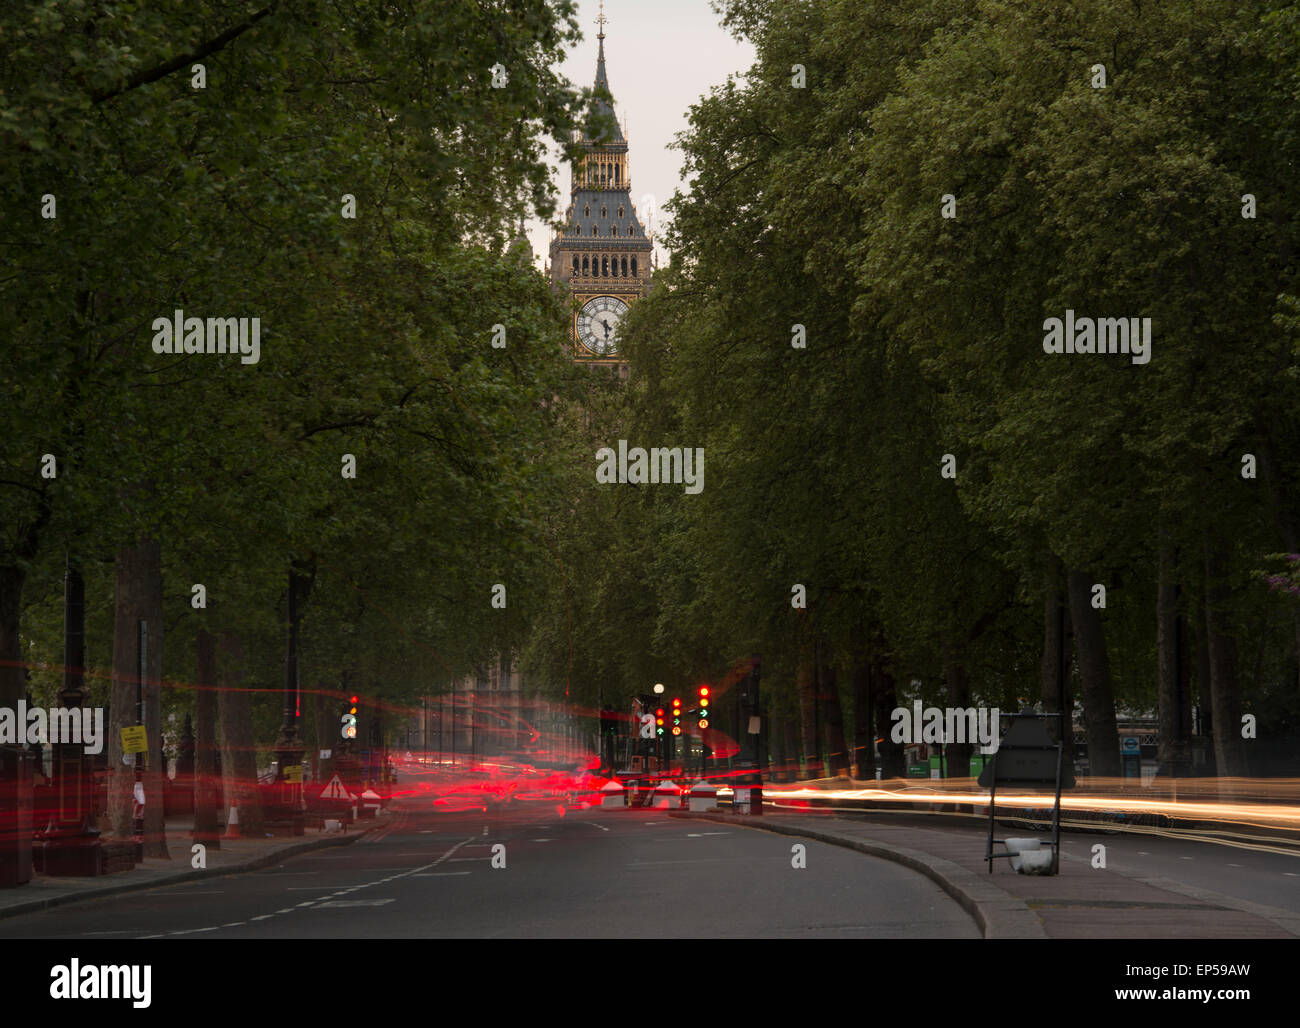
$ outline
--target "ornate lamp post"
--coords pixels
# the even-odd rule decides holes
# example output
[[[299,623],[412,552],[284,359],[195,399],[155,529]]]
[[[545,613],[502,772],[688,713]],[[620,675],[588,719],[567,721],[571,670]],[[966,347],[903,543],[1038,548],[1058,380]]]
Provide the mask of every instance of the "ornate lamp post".
[[[52,875],[95,876],[103,873],[103,857],[98,830],[95,826],[93,784],[90,766],[83,743],[64,739],[53,744],[53,801],[48,824],[40,836],[45,873]],[[65,572],[65,645],[63,685],[59,694],[59,706],[72,712],[64,724],[81,724],[81,739],[85,740],[85,720],[91,712],[84,709],[84,582],[80,571],[69,555]]]

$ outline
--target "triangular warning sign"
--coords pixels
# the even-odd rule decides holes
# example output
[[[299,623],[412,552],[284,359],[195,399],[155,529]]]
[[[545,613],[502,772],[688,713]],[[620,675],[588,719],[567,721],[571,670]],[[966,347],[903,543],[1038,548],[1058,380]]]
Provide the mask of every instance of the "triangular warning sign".
[[[320,799],[348,800],[353,798],[341,781],[339,776],[336,772],[331,779],[326,784],[320,794]]]

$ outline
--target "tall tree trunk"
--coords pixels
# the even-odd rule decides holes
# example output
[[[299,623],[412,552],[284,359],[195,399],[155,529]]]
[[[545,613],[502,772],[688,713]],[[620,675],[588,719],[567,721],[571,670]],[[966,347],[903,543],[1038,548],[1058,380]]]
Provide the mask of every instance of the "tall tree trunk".
[[[1229,591],[1225,583],[1224,561],[1207,538],[1205,545],[1206,601],[1205,610],[1214,744],[1218,777],[1239,777],[1247,774],[1244,748],[1240,737],[1241,713],[1240,683],[1237,678],[1235,643],[1229,631]]]
[[[1196,709],[1199,714],[1199,733],[1201,737],[1212,737],[1214,733],[1214,724],[1210,700],[1211,694],[1211,681],[1209,648],[1207,640],[1206,615],[1203,602],[1197,619],[1196,642]],[[1216,766],[1214,773],[1219,774]]]
[[[1064,704],[1064,717],[1049,724],[1049,733],[1054,740],[1059,730],[1064,730],[1065,746],[1064,760],[1067,767],[1073,764],[1074,754],[1072,721],[1074,705],[1070,654],[1073,642],[1068,607],[1059,561],[1052,557],[1052,562],[1045,574],[1043,623],[1044,627],[1044,642],[1041,663],[1041,682],[1040,697],[1043,710],[1051,714],[1060,713]]]
[[[1166,532],[1162,529],[1159,554],[1157,600],[1157,680],[1159,737],[1157,774],[1166,776],[1186,777],[1190,769],[1190,704],[1186,686],[1188,675],[1186,647],[1184,635],[1185,625],[1178,611],[1180,589],[1175,577],[1176,557]]]
[[[816,673],[815,648],[809,633],[805,632],[801,642],[796,679],[800,709],[801,744],[804,763],[803,774],[810,778],[821,778],[820,755],[817,734],[817,717],[815,685]]]
[[[963,709],[971,707],[970,684],[963,652],[953,645],[945,646],[944,667],[948,704],[951,708]],[[956,778],[970,777],[970,757],[975,747],[970,740],[963,741],[947,740],[944,749],[945,777]]]
[[[12,565],[0,566],[0,707],[16,710],[18,702],[25,697],[26,684],[20,626],[23,589],[27,572],[21,567]]]
[[[243,650],[239,637],[232,633],[222,633],[219,642],[219,673],[220,688],[218,696],[219,717],[222,731],[222,764],[227,812],[234,801],[238,803],[240,833],[259,838],[263,835],[264,822],[258,787],[256,753],[249,693],[244,689]]]
[[[1103,627],[1098,611],[1091,605],[1093,577],[1083,571],[1071,570],[1068,574],[1068,592],[1080,672],[1090,776],[1120,776],[1119,743],[1116,724],[1115,706]]]
[[[872,677],[875,707],[875,724],[879,726],[881,741],[879,745],[882,779],[906,778],[906,758],[904,745],[894,742],[891,729],[893,725],[892,712],[897,708],[896,685],[882,645],[875,650],[872,660]]]
[[[216,741],[218,716],[216,638],[206,629],[199,629],[196,642],[195,747],[195,767],[194,790],[195,813],[194,838],[213,848],[220,848],[217,811],[220,795],[217,777]]]
[[[327,700],[323,686],[319,686],[314,690],[311,707],[314,721],[315,752],[313,756],[314,782],[327,782],[332,775],[333,763],[333,752],[341,738],[341,722],[328,718]],[[428,725],[428,713],[422,709],[421,728],[421,746],[427,749]],[[330,757],[321,757],[321,753],[329,751]]]
[[[832,778],[847,774],[849,758],[844,732],[843,715],[836,663],[828,657],[829,646],[823,644],[821,648],[822,654],[821,671],[819,677],[819,706],[823,712],[826,731],[828,773]]]
[[[779,770],[785,763],[784,727],[782,723],[784,719],[779,715],[772,712],[773,708],[769,706],[768,715],[765,719],[765,727],[768,734],[768,764],[767,777],[771,782],[780,782]]]
[[[1290,553],[1300,552],[1300,521],[1293,505],[1285,501],[1283,489],[1272,454],[1273,445],[1265,445],[1260,449],[1259,462],[1262,478],[1268,489],[1273,508],[1277,513],[1279,531],[1286,550]],[[1292,625],[1294,636],[1298,681],[1300,683],[1300,607],[1292,610]],[[1277,434],[1278,426],[1275,421],[1270,434]],[[1280,364],[1277,371],[1283,370]]]
[[[854,723],[853,772],[855,778],[862,780],[874,779],[875,773],[874,742],[872,711],[872,670],[870,661],[862,648],[856,648],[852,660],[850,675],[853,698]]]
[[[152,585],[150,579],[156,556],[156,545],[146,541],[120,549],[115,559],[114,622],[109,744],[109,814],[114,838],[127,839],[133,836],[135,757],[124,763],[121,739],[121,728],[140,724],[139,701],[143,700],[146,711],[144,723],[149,751],[139,761],[156,766],[160,758],[148,711],[150,696],[147,681],[153,676],[155,653],[161,658],[161,624],[150,619]],[[142,773],[146,812],[145,835],[150,833],[153,808],[161,809],[162,796],[153,789],[156,776],[151,770]],[[146,663],[141,677],[141,622],[144,628],[143,639]],[[152,855],[154,846],[146,846],[146,855]]]
[[[154,540],[142,540],[140,544],[141,560],[139,569],[142,576],[141,588],[142,614],[148,629],[144,691],[146,733],[149,743],[149,751],[144,774],[144,788],[146,799],[144,811],[144,857],[169,859],[166,837],[164,791],[167,780],[167,770],[162,731],[163,623],[163,590],[160,544]]]
[[[781,780],[785,782],[796,782],[799,778],[802,755],[799,746],[799,739],[795,719],[788,716],[783,719],[782,734],[784,745],[784,763]]]

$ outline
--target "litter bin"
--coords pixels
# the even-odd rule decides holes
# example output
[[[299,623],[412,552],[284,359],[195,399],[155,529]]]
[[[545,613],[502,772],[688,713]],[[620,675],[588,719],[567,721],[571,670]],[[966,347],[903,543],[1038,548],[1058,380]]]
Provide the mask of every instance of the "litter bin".
[[[0,746],[0,888],[12,887],[29,883],[33,873],[32,853],[33,831],[33,771],[31,754],[20,748]]]

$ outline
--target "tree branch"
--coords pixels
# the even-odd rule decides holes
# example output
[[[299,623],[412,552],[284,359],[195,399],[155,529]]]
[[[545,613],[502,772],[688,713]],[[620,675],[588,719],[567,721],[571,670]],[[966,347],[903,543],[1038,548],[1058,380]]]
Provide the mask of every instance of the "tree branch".
[[[221,49],[272,13],[276,4],[272,4],[193,50],[155,67],[135,74],[119,89],[98,91],[91,96],[92,103],[98,104],[114,98],[138,87],[158,80]]]

